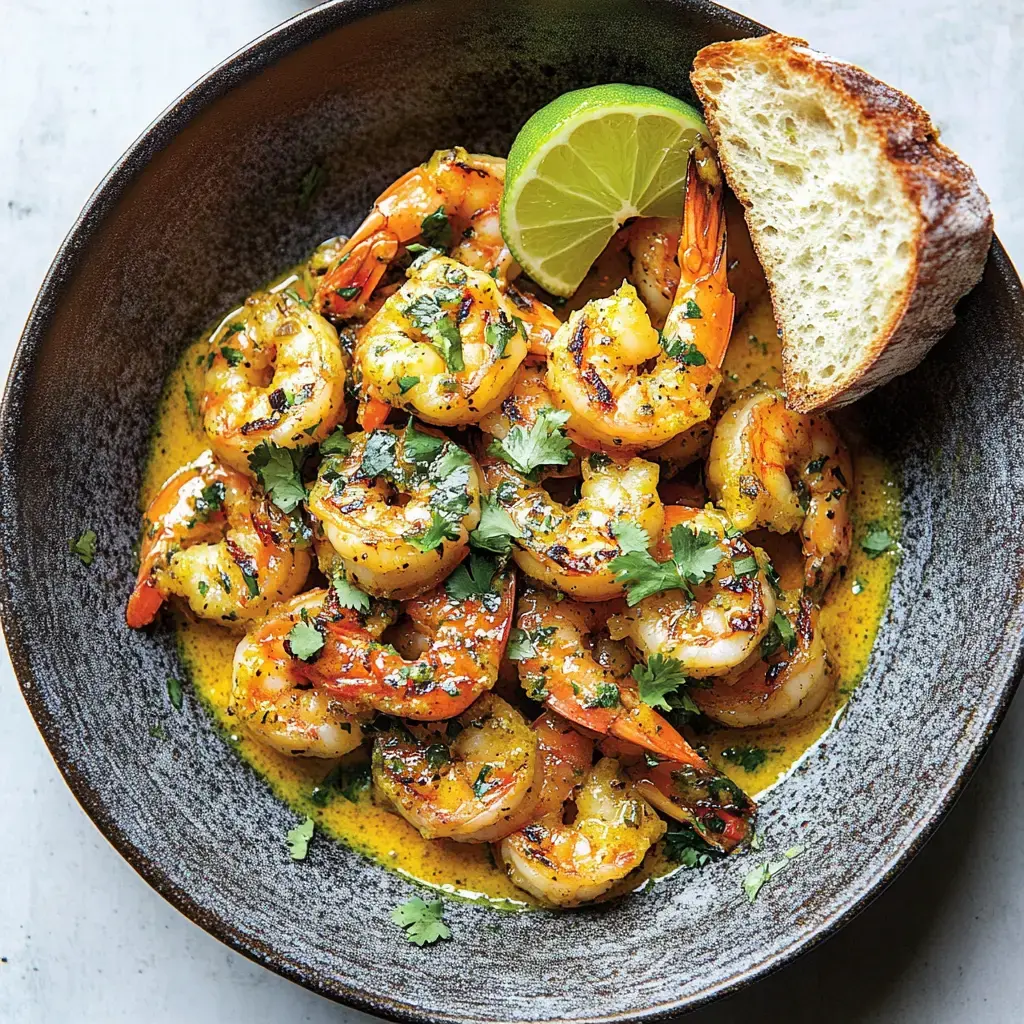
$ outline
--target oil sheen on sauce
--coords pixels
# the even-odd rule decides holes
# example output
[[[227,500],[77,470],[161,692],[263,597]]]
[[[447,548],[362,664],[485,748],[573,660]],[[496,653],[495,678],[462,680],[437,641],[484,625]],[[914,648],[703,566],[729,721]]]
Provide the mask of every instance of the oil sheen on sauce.
[[[178,616],[176,628],[181,657],[195,692],[235,750],[300,817],[309,815],[321,830],[394,871],[455,896],[485,901],[498,909],[519,910],[536,906],[530,897],[511,884],[494,861],[488,846],[425,840],[401,818],[375,805],[366,786],[316,788],[336,764],[288,757],[274,753],[249,738],[228,713],[232,655],[239,636],[215,625]],[[870,528],[885,527],[893,538],[899,537],[900,496],[893,471],[879,455],[868,450],[858,438],[855,409],[838,421],[854,459],[855,479],[852,490],[853,548],[844,576],[835,579],[823,603],[822,626],[837,681],[835,691],[815,713],[795,723],[750,730],[715,729],[698,737],[717,766],[755,798],[780,782],[841,717],[850,694],[863,675],[886,604],[897,557],[891,552],[871,560],[859,544]],[[208,447],[197,414],[208,344],[206,334],[188,347],[169,377],[160,402],[140,499],[144,510],[163,482],[178,468]],[[724,396],[758,382],[779,385],[780,349],[770,303],[763,289],[736,324],[724,367]],[[758,533],[756,540],[768,549],[785,585],[794,585],[801,575],[797,540]],[[648,864],[612,892],[621,893],[674,868],[661,858],[650,855]],[[365,778],[366,755],[359,750],[344,760],[351,779]],[[736,751],[755,747],[759,755],[738,765]],[[268,843],[284,843],[284,836],[266,836]]]

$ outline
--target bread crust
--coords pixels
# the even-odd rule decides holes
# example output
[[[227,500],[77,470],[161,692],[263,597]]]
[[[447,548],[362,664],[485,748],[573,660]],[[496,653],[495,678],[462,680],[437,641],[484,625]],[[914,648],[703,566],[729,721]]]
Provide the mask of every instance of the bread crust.
[[[844,406],[917,365],[955,321],[954,304],[980,281],[993,235],[990,205],[971,169],[938,139],[938,132],[929,116],[914,100],[857,67],[809,49],[805,40],[774,33],[762,37],[712,44],[697,52],[691,76],[713,138],[719,139],[717,100],[712,87],[722,70],[759,60],[774,65],[788,75],[811,77],[820,88],[830,90],[855,112],[864,129],[876,135],[917,215],[910,269],[899,303],[871,343],[853,377],[820,387],[804,386],[792,376],[792,353],[799,340],[788,337],[786,322],[780,323],[783,341],[783,378],[789,406],[801,412]],[[726,179],[747,211],[751,198],[731,173],[728,158],[718,153]],[[772,267],[752,230],[752,242],[764,269],[775,301]]]

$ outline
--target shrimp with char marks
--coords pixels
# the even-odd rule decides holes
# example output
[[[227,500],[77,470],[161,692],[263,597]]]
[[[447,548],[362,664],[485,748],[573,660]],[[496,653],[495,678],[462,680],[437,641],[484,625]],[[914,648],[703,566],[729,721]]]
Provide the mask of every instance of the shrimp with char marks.
[[[607,450],[654,448],[707,419],[721,380],[720,368],[729,342],[735,301],[727,285],[725,259],[725,227],[721,203],[721,190],[700,178],[691,159],[685,198],[683,227],[679,243],[680,280],[662,332],[656,330],[634,286],[625,282],[610,298],[593,300],[571,315],[551,343],[546,382],[561,406],[575,415],[577,426],[594,444]]]
[[[324,318],[286,294],[272,292],[251,296],[236,317],[229,317],[211,337],[207,368],[200,406],[204,428],[216,456],[239,471],[250,472],[250,456],[263,441],[281,448],[302,448],[326,439],[345,414],[346,359],[335,330]]]
[[[832,424],[825,416],[797,413],[787,408],[783,395],[766,389],[740,399],[723,414],[715,429],[708,461],[707,478],[712,497],[721,504],[738,529],[745,531],[761,525],[779,534],[799,530],[805,559],[804,587],[820,598],[838,568],[844,565],[849,555],[852,531],[848,505],[853,472],[849,453]]]
[[[264,616],[275,603],[300,591],[312,564],[301,518],[286,516],[262,494],[249,477],[218,461],[210,450],[171,475],[146,510],[137,581],[125,613],[129,627],[140,628],[153,621],[165,599],[172,596],[183,598],[194,615],[242,630],[248,621]]]
[[[373,777],[377,788],[403,817],[427,839],[446,838],[462,842],[492,842],[514,830],[518,817],[530,814],[541,792],[542,768],[537,749],[537,735],[518,711],[493,693],[486,693],[465,711],[442,726],[394,721],[390,728],[376,736],[373,753]]]

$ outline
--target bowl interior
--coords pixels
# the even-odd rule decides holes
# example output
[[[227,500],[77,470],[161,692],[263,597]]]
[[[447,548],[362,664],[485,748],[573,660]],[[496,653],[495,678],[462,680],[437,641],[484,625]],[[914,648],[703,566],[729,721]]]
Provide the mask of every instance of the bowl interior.
[[[899,465],[904,484],[905,552],[870,669],[841,726],[763,805],[770,854],[799,841],[809,848],[768,895],[750,906],[739,883],[754,861],[728,860],[619,902],[569,913],[508,916],[452,902],[446,912],[456,940],[425,951],[407,944],[388,914],[413,888],[338,844],[317,841],[304,862],[292,863],[282,841],[295,816],[237,759],[193,700],[173,715],[166,706],[165,679],[181,673],[170,632],[131,633],[122,620],[138,523],[137,494],[155,400],[176,354],[216,316],[323,238],[353,228],[381,188],[442,145],[503,154],[528,114],[566,89],[612,80],[648,84],[692,100],[687,74],[696,50],[710,41],[759,33],[762,27],[708,3],[565,0],[388,3],[351,1],[302,15],[207,77],[148,131],[98,192],[55,263],[30,320],[9,383],[3,426],[0,594],[10,650],[31,709],[77,797],[113,842],[150,882],[197,922],[255,959],[323,993],[390,1017],[441,1020],[591,1020],[653,1015],[690,1006],[781,962],[833,927],[897,870],[955,795],[1007,704],[1021,663],[1024,478],[1014,471],[1024,418],[1021,289],[997,243],[981,286],[960,305],[958,325],[918,370],[869,398],[866,408],[871,439]],[[67,555],[66,540],[88,527],[98,532],[98,557],[89,570]],[[325,167],[325,186],[307,210],[300,202],[301,179],[313,163]],[[149,735],[158,722],[169,738]]]

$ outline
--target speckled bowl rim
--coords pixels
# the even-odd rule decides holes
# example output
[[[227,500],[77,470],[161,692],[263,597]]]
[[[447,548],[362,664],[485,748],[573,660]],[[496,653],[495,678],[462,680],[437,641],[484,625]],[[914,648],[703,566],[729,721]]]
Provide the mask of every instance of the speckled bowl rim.
[[[151,160],[197,115],[244,81],[321,36],[372,14],[410,5],[411,0],[331,0],[295,16],[253,40],[208,72],[170,104],[137,138],[95,189],[57,252],[32,307],[13,358],[0,409],[0,483],[13,478],[13,453],[18,421],[29,394],[30,370],[41,350],[51,316],[104,219]],[[314,992],[354,1008],[398,1021],[430,1022],[435,1018],[410,1010],[406,1004],[381,998],[335,981],[331,985],[275,952],[273,946],[240,933],[227,919],[204,910],[186,890],[171,882],[162,867],[144,854],[119,830],[100,799],[76,769],[73,751],[66,748],[34,686],[19,603],[8,582],[5,527],[0,523],[0,615],[10,657],[24,697],[50,752],[75,797],[104,836],[147,883],[190,920],[247,958]],[[969,754],[949,776],[945,789],[929,815],[918,822],[911,838],[842,902],[816,930],[793,941],[788,947],[723,982],[673,1003],[656,1005],[644,1011],[579,1019],[615,1022],[658,1020],[702,1006],[772,973],[836,933],[894,880],[926,843],[962,792],[987,750],[1024,674],[1024,636],[1018,638],[1012,671]],[[1001,280],[1011,282],[1012,300],[1020,320],[1024,320],[1024,292],[1011,260],[996,237],[989,256]],[[748,17],[704,0],[691,0],[686,6],[732,24],[741,32],[766,28]],[[3,521],[10,522],[5,487],[0,495]]]

